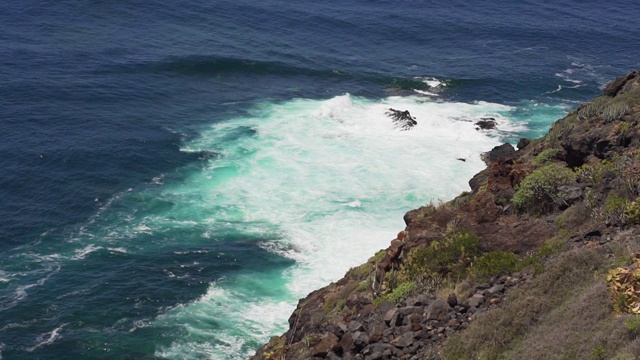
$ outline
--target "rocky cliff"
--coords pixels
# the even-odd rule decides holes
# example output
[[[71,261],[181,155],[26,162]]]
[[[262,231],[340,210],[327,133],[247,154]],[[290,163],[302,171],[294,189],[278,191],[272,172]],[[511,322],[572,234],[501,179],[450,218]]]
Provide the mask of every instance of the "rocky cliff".
[[[640,262],[635,257],[640,245],[640,76],[634,71],[607,85],[603,95],[571,112],[553,125],[545,137],[533,140],[522,139],[515,150],[509,143],[495,148],[484,156],[488,167],[470,180],[471,190],[446,203],[428,205],[408,212],[404,218],[406,225],[386,250],[380,251],[365,264],[351,270],[340,280],[314,292],[301,300],[289,320],[290,329],[258,350],[253,359],[587,359],[637,359],[640,352]]]

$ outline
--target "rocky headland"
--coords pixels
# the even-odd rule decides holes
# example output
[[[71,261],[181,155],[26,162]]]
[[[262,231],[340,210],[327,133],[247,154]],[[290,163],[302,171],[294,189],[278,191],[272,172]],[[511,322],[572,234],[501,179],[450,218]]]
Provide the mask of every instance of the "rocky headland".
[[[366,263],[347,272],[343,278],[311,293],[299,303],[289,320],[289,329],[284,335],[274,337],[255,354],[255,359],[638,359],[640,352],[640,190],[640,75],[633,71],[609,83],[602,96],[577,108],[555,123],[544,137],[532,140],[522,139],[515,148],[507,143],[485,154],[486,168],[469,180],[470,190],[445,203],[430,204],[408,212],[404,217],[406,228],[399,232],[388,248],[377,253]],[[397,119],[413,124],[410,115],[391,109]]]

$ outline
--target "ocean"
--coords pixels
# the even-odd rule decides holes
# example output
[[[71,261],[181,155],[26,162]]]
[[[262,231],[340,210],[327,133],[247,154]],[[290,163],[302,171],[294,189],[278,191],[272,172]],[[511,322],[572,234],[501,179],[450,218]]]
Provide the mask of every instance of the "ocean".
[[[599,93],[607,81],[639,67],[640,4],[633,1],[430,1],[248,1],[27,0],[0,2],[0,359],[246,359],[266,340],[285,331],[298,299],[338,278],[388,244],[403,227],[403,213],[432,201],[446,200],[468,189],[467,180],[484,167],[480,154],[503,142],[544,135],[552,122]],[[408,131],[397,127],[385,113],[390,108],[409,111],[418,124]],[[489,116],[497,121],[497,130],[478,131],[473,123]]]

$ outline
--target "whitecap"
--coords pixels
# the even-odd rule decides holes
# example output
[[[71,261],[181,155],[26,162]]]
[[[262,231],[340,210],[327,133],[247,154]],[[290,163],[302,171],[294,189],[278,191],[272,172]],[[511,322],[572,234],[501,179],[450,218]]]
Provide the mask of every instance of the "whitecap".
[[[345,205],[352,208],[357,208],[361,207],[362,204],[361,203],[359,200],[355,200],[355,201],[350,202],[346,204]]]
[[[414,89],[414,92],[419,93],[419,94],[428,96],[435,97],[439,96],[439,95],[428,91],[416,89]]]
[[[93,252],[103,249],[103,248],[104,247],[91,244],[84,247],[85,248],[75,250],[75,256],[72,257],[73,259],[78,260],[84,259],[87,255]]]
[[[27,348],[27,352],[33,352],[34,350],[43,346],[49,345],[53,343],[61,337],[61,332],[67,324],[65,323],[60,326],[48,332],[44,333],[40,335],[36,338],[36,342],[34,346]]]

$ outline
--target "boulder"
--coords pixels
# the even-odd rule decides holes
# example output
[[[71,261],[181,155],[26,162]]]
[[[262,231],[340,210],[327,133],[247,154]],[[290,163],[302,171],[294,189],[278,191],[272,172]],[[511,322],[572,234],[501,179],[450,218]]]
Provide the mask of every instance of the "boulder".
[[[455,293],[450,293],[447,298],[447,302],[449,306],[453,308],[454,307],[456,306],[458,302]]]
[[[603,92],[606,96],[614,97],[622,90],[625,84],[630,80],[637,76],[636,71],[631,71],[623,76],[617,78],[608,84],[606,86]]]
[[[356,352],[361,350],[369,344],[369,337],[366,333],[362,331],[358,331],[353,334],[353,348]]]
[[[348,328],[348,330],[351,332],[363,331],[364,329],[363,325],[361,322],[354,320],[353,320],[349,323]]]
[[[529,139],[525,138],[520,138],[516,146],[517,148],[517,149],[521,150],[525,148],[529,145],[531,141]]]
[[[331,352],[335,350],[339,347],[339,341],[338,337],[331,333],[326,333],[322,338],[319,343],[314,346],[312,353],[314,357],[325,357]]]
[[[480,306],[484,303],[485,299],[484,295],[483,295],[479,293],[475,293],[469,300],[469,306],[472,308],[476,308]]]
[[[500,160],[511,160],[517,157],[516,151],[511,144],[506,143],[495,147],[486,154],[486,159],[489,164],[496,162]]]
[[[402,316],[399,312],[398,308],[394,308],[387,311],[384,316],[383,319],[386,324],[391,327],[400,326],[402,323]]]
[[[425,316],[427,320],[436,320],[440,321],[444,319],[451,310],[451,308],[445,300],[441,299],[437,299],[431,303],[425,312]]]
[[[495,129],[496,127],[496,123],[495,118],[488,117],[486,118],[482,118],[474,124],[478,126],[475,130],[486,130]]]

